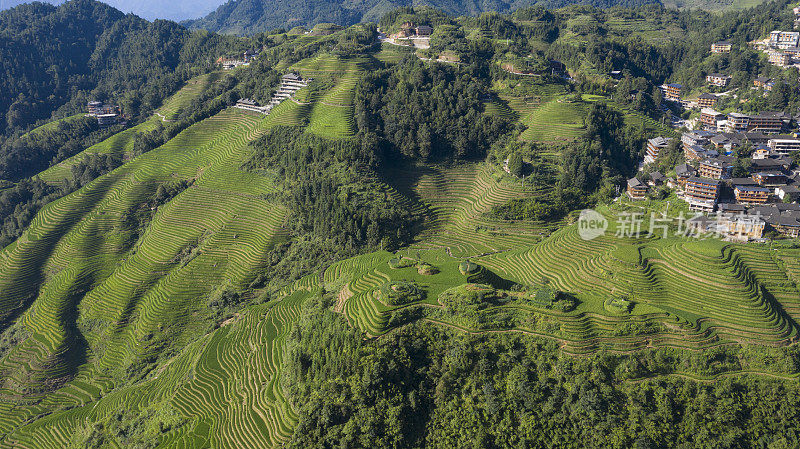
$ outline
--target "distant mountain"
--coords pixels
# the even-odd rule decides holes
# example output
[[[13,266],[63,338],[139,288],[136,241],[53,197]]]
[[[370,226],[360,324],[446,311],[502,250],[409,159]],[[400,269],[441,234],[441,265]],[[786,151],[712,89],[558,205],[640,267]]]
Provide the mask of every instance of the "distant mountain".
[[[330,22],[345,26],[360,22],[373,21],[377,22],[381,16],[395,8],[409,6],[432,6],[453,15],[477,15],[483,12],[492,11],[502,13],[533,5],[539,5],[554,8],[575,4],[585,4],[599,7],[622,6],[633,6],[660,2],[656,0],[450,0],[230,0],[215,11],[201,19],[183,22],[190,28],[226,33],[248,35],[282,27],[289,28],[300,25],[312,26],[318,23]]]
[[[105,3],[126,13],[130,12],[148,20],[159,19],[165,19],[177,21],[197,18],[212,11],[225,1],[223,0],[180,0],[164,1],[142,0],[106,0]],[[0,10],[11,8],[18,5],[31,2],[31,0],[0,0]],[[61,5],[65,0],[40,0],[50,4]]]

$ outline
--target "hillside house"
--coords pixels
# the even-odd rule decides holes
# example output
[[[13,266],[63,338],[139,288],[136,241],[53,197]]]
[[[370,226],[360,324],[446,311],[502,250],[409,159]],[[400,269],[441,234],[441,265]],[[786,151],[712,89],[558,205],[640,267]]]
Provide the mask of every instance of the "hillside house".
[[[663,86],[664,97],[669,101],[680,102],[683,92],[683,85],[675,83],[670,83],[672,84],[667,84]]]
[[[717,216],[716,230],[727,237],[734,240],[745,241],[753,239],[762,239],[765,226],[765,222],[757,217],[747,216],[742,213],[724,213]]]
[[[698,98],[697,103],[699,107],[704,108],[713,108],[716,104],[718,100],[717,96],[713,94],[709,93],[702,93]]]
[[[234,106],[239,109],[246,110],[263,114],[267,114],[271,111],[271,106],[261,106],[254,100],[246,98],[243,98],[238,100]]]
[[[684,189],[688,180],[696,175],[696,171],[691,165],[685,164],[680,164],[675,167],[676,177],[676,183]]]
[[[648,139],[647,144],[647,148],[646,155],[644,159],[644,163],[653,163],[658,157],[662,150],[668,147],[669,143],[673,139],[660,136],[652,139]]]
[[[247,64],[247,62],[242,58],[229,58],[219,57],[216,63],[222,66],[223,70],[230,70],[237,67]]]
[[[691,210],[703,211],[708,212],[713,212],[719,197],[720,191],[720,180],[697,177],[690,177],[687,181],[684,196]]]
[[[434,29],[430,26],[426,25],[422,25],[418,26],[414,29],[417,36],[429,36],[432,34],[433,30]]]
[[[711,131],[697,130],[696,130],[683,133],[681,137],[681,141],[684,147],[693,145],[697,145],[701,146],[709,144],[711,138],[717,134]]]
[[[720,87],[726,87],[730,83],[731,77],[727,75],[719,73],[712,73],[706,76],[706,80],[709,84]]]
[[[792,58],[789,54],[776,50],[768,52],[768,61],[772,64],[781,67],[786,67],[792,64]]]
[[[108,113],[96,115],[97,122],[101,126],[110,126],[114,124],[118,123],[118,114],[114,113]]]
[[[627,194],[630,199],[635,200],[641,200],[646,198],[647,190],[647,186],[636,177],[628,179],[627,184]]]
[[[650,173],[649,174],[648,186],[655,186],[662,185],[666,181],[666,177],[660,172],[659,171],[655,171]]]
[[[758,77],[754,79],[753,83],[754,87],[761,88],[771,92],[774,83],[771,78],[766,77]]]
[[[727,41],[719,41],[711,44],[711,53],[730,53],[732,49],[732,44]]]

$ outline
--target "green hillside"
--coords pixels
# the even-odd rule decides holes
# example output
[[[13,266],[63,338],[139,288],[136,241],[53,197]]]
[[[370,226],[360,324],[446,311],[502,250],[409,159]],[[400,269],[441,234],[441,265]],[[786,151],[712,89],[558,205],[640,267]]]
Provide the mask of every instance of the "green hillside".
[[[637,171],[647,137],[676,136],[656,85],[671,77],[701,77],[683,64],[706,64],[706,42],[693,41],[701,33],[747,23],[735,12],[716,20],[706,13],[669,11],[652,6],[601,9],[585,6],[453,18],[427,8],[396,10],[382,20],[397,29],[405,20],[436,24],[430,47],[413,50],[379,39],[373,25],[358,25],[323,36],[294,29],[240,39],[184,30],[193,46],[176,46],[181,61],[211,61],[255,48],[260,54],[248,65],[224,71],[208,63],[174,65],[182,70],[139,111],[129,105],[128,123],[100,129],[96,141],[34,160],[47,169],[1,187],[0,207],[7,246],[0,248],[0,448],[602,447],[631,448],[747,447],[790,448],[800,443],[800,243],[772,232],[762,241],[746,243],[688,236],[670,224],[669,234],[625,236],[624,217],[640,212],[644,231],[651,212],[688,210],[675,193],[652,190],[648,201],[628,201],[619,191]],[[322,5],[344,24],[393,6],[310,3],[292,13],[295,21],[317,22]],[[239,7],[263,8],[260,2],[235,2],[218,11],[220,29],[250,33],[278,21],[241,17]],[[291,80],[300,75],[303,87],[264,113],[241,109],[243,97],[264,103]],[[609,221],[606,233],[588,240],[579,233],[581,210],[592,208]],[[27,130],[28,136],[50,133],[82,113]],[[438,3],[444,10],[477,15],[485,6]],[[527,60],[537,73],[515,74],[503,62]],[[784,111],[800,100],[786,85],[782,89]],[[443,51],[460,56],[457,64],[435,60]],[[760,23],[774,12],[765,5],[753,13]],[[276,16],[293,4],[276,5]],[[761,105],[775,99],[759,93]],[[657,46],[672,38],[676,47]],[[610,69],[625,71],[617,80]]]

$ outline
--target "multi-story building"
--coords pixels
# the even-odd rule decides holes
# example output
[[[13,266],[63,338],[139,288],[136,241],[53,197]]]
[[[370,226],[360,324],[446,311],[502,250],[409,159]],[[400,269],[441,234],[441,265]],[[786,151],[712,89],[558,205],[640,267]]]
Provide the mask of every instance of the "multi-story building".
[[[651,163],[655,161],[658,157],[661,151],[668,147],[669,143],[673,139],[660,136],[652,139],[648,139],[647,144],[647,151],[644,160],[645,163]]]
[[[698,166],[698,176],[704,178],[716,179],[717,180],[730,178],[732,172],[733,166],[729,158],[720,157],[712,159],[703,159]]]
[[[675,167],[676,177],[676,181],[679,186],[685,187],[687,182],[691,177],[695,176],[696,172],[694,168],[687,164],[680,164]]]
[[[709,212],[713,212],[719,197],[720,189],[720,180],[697,177],[690,177],[687,181],[684,195],[687,202],[692,210],[696,210]]]
[[[752,174],[752,178],[761,186],[775,187],[776,186],[787,185],[788,178],[783,171],[779,170],[763,170]]]
[[[800,138],[775,138],[768,141],[767,146],[772,150],[771,154],[778,155],[787,155],[793,152],[800,151]]]
[[[713,94],[709,93],[702,93],[698,98],[697,103],[699,107],[704,108],[711,108],[715,106],[718,100],[717,96]]]
[[[709,107],[701,109],[701,112],[699,120],[701,125],[703,129],[708,130],[715,131],[717,128],[717,123],[720,121],[725,119],[725,115]]]
[[[675,83],[670,83],[672,84],[667,84],[663,86],[664,94],[665,98],[670,101],[679,102],[681,99],[683,91],[683,85]]]
[[[719,73],[712,73],[706,76],[706,80],[709,84],[720,87],[724,87],[728,85],[731,81],[731,77],[727,75]]]
[[[102,113],[103,106],[104,106],[103,102],[97,101],[89,101],[87,105],[88,107],[88,111],[89,115],[94,116],[96,116]]]
[[[770,63],[777,66],[784,67],[791,65],[792,61],[792,57],[788,54],[780,51],[773,50],[773,51],[768,52],[768,59]]]
[[[773,133],[777,133],[781,132],[784,126],[784,115],[781,113],[761,113],[759,114],[749,116],[749,121],[747,129],[748,132]]]
[[[711,53],[727,53],[731,52],[732,48],[732,44],[727,41],[720,41],[711,44]]]
[[[800,32],[779,31],[777,30],[770,33],[770,38],[769,43],[771,47],[780,49],[784,49],[790,47],[797,47],[800,42]]]
[[[638,179],[634,177],[627,180],[627,193],[630,199],[637,200],[645,199],[647,192],[647,186]]]
[[[734,133],[777,133],[781,132],[784,126],[784,116],[780,113],[763,113],[755,115],[750,115],[732,112],[728,114],[727,123],[727,132]]]
[[[733,112],[728,114],[727,119],[727,132],[733,133],[738,132],[746,132],[748,129],[750,121],[750,116],[746,114]]]
[[[763,204],[767,202],[771,191],[769,188],[758,186],[742,186],[738,185],[734,187],[735,198],[737,202],[741,204]]]

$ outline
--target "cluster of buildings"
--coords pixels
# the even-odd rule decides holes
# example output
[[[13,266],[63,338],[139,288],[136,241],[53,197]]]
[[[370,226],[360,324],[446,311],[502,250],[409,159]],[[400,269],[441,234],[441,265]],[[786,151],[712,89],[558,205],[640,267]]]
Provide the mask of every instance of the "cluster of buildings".
[[[761,50],[767,54],[769,62],[774,65],[782,67],[786,67],[792,65],[796,60],[800,59],[800,32],[775,30],[771,32],[769,38],[761,41],[757,41],[753,43],[756,48]],[[800,15],[795,16],[800,20]]]
[[[700,114],[696,128],[707,131],[712,131],[720,133],[779,133],[788,127],[792,120],[791,116],[782,112],[763,112],[756,114],[747,114],[735,112],[724,114],[715,110],[711,107],[705,107],[701,109]]]
[[[406,22],[401,25],[400,30],[396,33],[390,36],[390,38],[395,39],[401,39],[419,37],[427,37],[431,35],[433,31],[433,27],[426,25],[416,25],[412,22]]]
[[[241,57],[229,58],[221,57],[217,59],[217,64],[221,65],[224,70],[229,70],[240,66],[244,66],[248,65],[257,57],[259,53],[253,50],[248,50],[243,53]]]
[[[301,88],[307,86],[309,82],[313,80],[312,78],[303,79],[299,74],[293,72],[282,75],[281,84],[267,105],[260,105],[255,100],[244,98],[237,101],[234,107],[241,109],[268,115],[272,108],[276,106],[286,99],[290,98]]]
[[[791,156],[800,151],[800,135],[771,135],[755,132],[721,133],[708,130],[697,130],[684,133],[679,142],[686,162],[675,166],[675,178],[668,178],[659,172],[650,173],[648,184],[637,178],[628,179],[627,194],[633,200],[646,198],[649,188],[662,184],[675,189],[678,197],[686,201],[692,210],[708,213],[716,211],[745,217],[757,225],[750,227],[743,235],[748,238],[761,238],[765,229],[771,229],[788,236],[797,237],[800,232],[800,205],[795,203],[800,197],[800,171],[796,170]],[[645,164],[655,162],[661,154],[672,142],[673,138],[657,137],[647,141]],[[734,175],[736,165],[743,163],[731,154],[730,149],[748,144],[754,151],[743,167]],[[724,224],[727,234],[742,236],[741,219],[734,221],[729,220]],[[747,176],[741,176],[742,168],[746,169]],[[756,214],[757,220],[750,220]]]
[[[117,123],[122,119],[122,115],[118,106],[104,103],[99,101],[90,101],[87,103],[88,111],[88,116],[94,117],[97,119],[99,126],[109,126]]]

